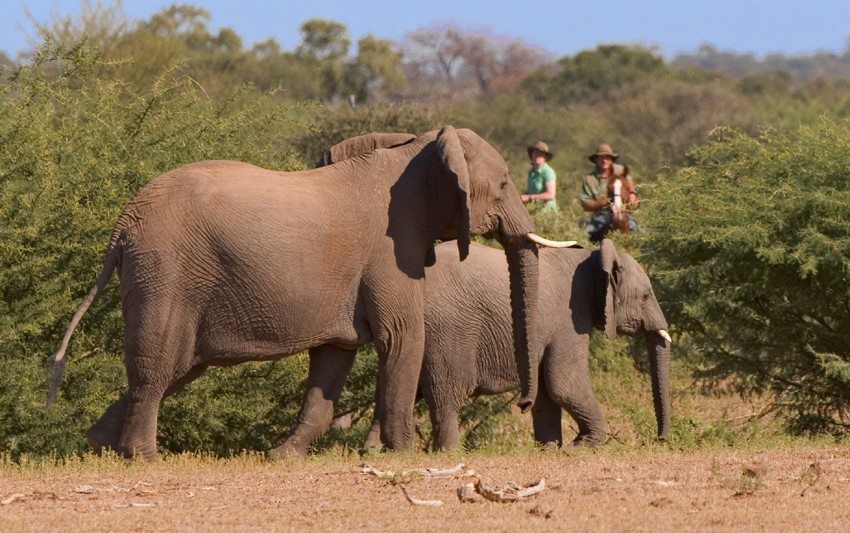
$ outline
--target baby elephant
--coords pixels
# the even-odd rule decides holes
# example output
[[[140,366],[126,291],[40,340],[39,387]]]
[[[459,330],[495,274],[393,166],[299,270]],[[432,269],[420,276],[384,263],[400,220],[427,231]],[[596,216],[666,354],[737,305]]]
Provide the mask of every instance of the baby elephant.
[[[649,351],[659,439],[667,440],[669,429],[669,339],[667,324],[645,272],[630,255],[617,251],[610,240],[604,239],[599,250],[571,249],[540,249],[540,272],[539,297],[543,347],[538,394],[532,413],[535,439],[541,444],[562,443],[561,408],[565,409],[578,424],[579,433],[573,444],[596,445],[607,439],[607,425],[591,386],[588,364],[589,336],[594,327],[613,337],[616,333],[644,337]],[[453,448],[459,441],[458,412],[470,396],[508,392],[520,386],[514,359],[507,263],[497,250],[482,246],[471,247],[468,263],[462,265],[452,247],[445,244],[437,246],[437,262],[426,274],[426,350],[419,386],[430,412],[436,449]],[[366,446],[376,443],[378,434],[374,424]]]
[[[577,422],[580,431],[573,444],[594,446],[607,439],[607,425],[591,386],[588,363],[590,333],[594,327],[613,337],[616,333],[644,337],[649,353],[654,403],[659,439],[667,440],[670,425],[669,384],[670,339],[664,317],[645,272],[630,255],[616,250],[611,240],[605,239],[598,250],[575,248],[540,250],[539,299],[543,346],[537,399],[532,410],[534,437],[540,443],[562,443],[561,408],[565,409]],[[506,392],[518,388],[519,382],[514,356],[508,266],[501,251],[473,244],[468,257],[462,264],[452,243],[436,245],[436,263],[426,270],[426,350],[418,388],[428,405],[434,432],[434,449],[454,448],[459,440],[458,412],[471,396]],[[286,444],[293,452],[306,453],[303,427],[295,429]],[[379,426],[374,422],[365,446],[379,445]],[[315,439],[328,425],[318,429],[316,421],[302,420],[299,425],[310,426]],[[311,360],[310,373],[324,371]]]

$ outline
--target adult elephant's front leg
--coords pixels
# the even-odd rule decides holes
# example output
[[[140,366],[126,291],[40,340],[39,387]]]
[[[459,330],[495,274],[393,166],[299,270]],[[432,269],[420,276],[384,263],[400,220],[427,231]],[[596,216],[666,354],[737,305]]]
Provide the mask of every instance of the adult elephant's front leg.
[[[370,287],[367,291],[367,317],[373,331],[373,341],[379,356],[378,397],[382,442],[387,448],[396,450],[411,447],[414,430],[413,411],[424,352],[424,333],[423,280],[412,280],[408,278],[389,288],[385,282],[380,288]]]
[[[385,339],[376,340],[376,345],[379,355],[379,387],[383,393],[379,399],[380,404],[379,413],[384,415],[381,421],[381,440],[388,449],[396,450],[409,448],[412,444],[412,439],[414,432],[414,421],[413,416],[418,378],[424,353],[424,326],[419,326],[418,331],[412,328],[397,333],[387,334]]]
[[[306,455],[309,447],[322,437],[332,423],[334,407],[338,400],[352,366],[357,350],[348,350],[329,345],[323,345],[309,349],[309,371],[304,399],[299,417],[289,437],[278,447],[271,451],[270,455],[276,459],[289,455]]]

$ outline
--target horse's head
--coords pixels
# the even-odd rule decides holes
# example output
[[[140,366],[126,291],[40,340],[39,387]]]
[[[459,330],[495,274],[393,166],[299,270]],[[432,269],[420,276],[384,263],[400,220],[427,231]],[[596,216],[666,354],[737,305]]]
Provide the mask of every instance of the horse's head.
[[[608,190],[608,197],[612,199],[611,210],[612,208],[612,225],[624,233],[628,232],[628,220],[627,205],[630,198],[634,191],[634,183],[626,178],[629,174],[629,169],[627,165],[623,165],[619,170],[615,167],[615,172],[608,180],[607,186]]]

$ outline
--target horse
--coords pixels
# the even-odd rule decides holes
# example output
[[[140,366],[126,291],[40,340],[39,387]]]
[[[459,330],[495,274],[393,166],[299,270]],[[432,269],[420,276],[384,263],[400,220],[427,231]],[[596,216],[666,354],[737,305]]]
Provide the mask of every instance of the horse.
[[[618,229],[623,233],[629,233],[629,208],[631,204],[637,201],[637,197],[633,181],[627,179],[629,172],[628,166],[624,165],[620,168],[620,173],[615,173],[607,181],[608,197],[612,199],[610,204],[612,215],[610,224],[612,229]]]

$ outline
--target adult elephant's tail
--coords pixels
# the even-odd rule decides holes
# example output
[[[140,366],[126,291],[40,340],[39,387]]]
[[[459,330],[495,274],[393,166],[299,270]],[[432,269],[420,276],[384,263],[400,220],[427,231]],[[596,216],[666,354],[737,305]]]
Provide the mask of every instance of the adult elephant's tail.
[[[64,337],[58,350],[51,360],[49,386],[47,394],[47,407],[51,406],[61,385],[67,364],[65,354],[71,337],[82,317],[99,294],[104,289],[120,259],[122,247],[119,243],[120,230],[116,228],[110,241],[101,270],[97,277],[95,284],[84,298],[72,319],[65,333]]]

